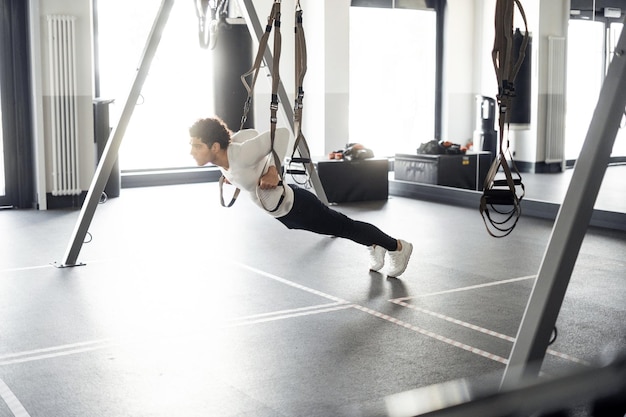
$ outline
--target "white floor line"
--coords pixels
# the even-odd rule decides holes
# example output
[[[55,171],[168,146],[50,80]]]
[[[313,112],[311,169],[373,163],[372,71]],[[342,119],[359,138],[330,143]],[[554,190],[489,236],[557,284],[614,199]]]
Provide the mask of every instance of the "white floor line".
[[[124,342],[119,342],[101,343],[89,346],[79,348],[69,349],[56,348],[56,347],[45,349],[52,353],[32,354],[24,355],[26,354],[18,353],[6,356],[13,356],[13,359],[0,360],[0,366],[4,366],[41,360],[50,359],[87,352],[101,350],[119,345]]]
[[[501,285],[531,279],[535,279],[537,275],[532,275],[476,285],[456,289],[426,294],[414,297],[406,297],[394,299],[389,301],[398,304],[421,310],[427,313],[449,321],[511,342],[516,339],[469,323],[465,323],[456,319],[415,307],[402,302],[414,298],[478,289],[496,285]],[[499,356],[473,347],[401,321],[389,316],[359,305],[353,304],[347,305],[355,308],[404,327],[428,336],[487,358],[506,364],[509,360]],[[335,301],[341,305],[350,302],[296,283],[238,262],[232,262],[243,268],[267,277],[282,283]],[[589,365],[589,363],[581,359],[549,349],[548,353],[561,358],[584,365]]]
[[[499,356],[489,352],[482,350],[430,331],[411,324],[363,306],[358,305],[354,305],[354,308],[374,316],[390,322],[426,336],[462,349],[475,354],[506,365],[508,363],[508,359]]]
[[[491,336],[505,340],[509,342],[514,342],[516,338],[506,335],[469,323],[438,313],[401,301],[391,300],[391,302],[397,305],[425,314],[468,328]]]
[[[30,417],[30,415],[23,406],[19,400],[10,389],[2,379],[0,379],[0,398],[5,402],[9,409],[12,413],[14,417]]]
[[[331,307],[320,309],[296,312],[275,316],[261,318],[255,319],[248,319],[230,322],[218,327],[224,328],[235,327],[263,323],[272,321],[281,320],[298,317],[307,316],[337,311],[352,308],[355,306],[352,304],[342,304],[344,303]]]
[[[101,350],[126,344],[146,344],[163,342],[162,337],[155,340],[142,339],[144,340],[120,339],[118,340],[109,338],[97,340],[81,342],[19,352],[0,356],[0,366],[10,365],[47,359],[52,359],[65,356],[93,351]],[[335,302],[305,307],[240,317],[231,319],[217,325],[216,328],[229,328],[268,322],[331,312],[352,308],[354,305],[343,302]],[[192,341],[192,337],[187,341]]]
[[[508,364],[508,360],[499,356],[446,337],[399,320],[395,318],[379,312],[357,304],[350,305],[356,309],[365,312],[374,316],[385,320],[389,322],[406,328],[424,335],[484,357],[504,364]],[[237,262],[232,262],[243,268],[290,286],[342,303],[349,303],[339,298],[302,285],[277,276]]]
[[[106,338],[108,339],[103,339],[90,341],[80,342],[52,347],[37,349],[30,350],[17,353],[10,354],[0,355],[0,365],[5,359],[27,356],[34,355],[34,356],[51,352],[56,351],[68,350],[72,350],[76,348],[80,348],[85,346],[97,344],[108,344],[112,342],[112,339]]]
[[[51,268],[56,268],[55,264],[52,261],[51,263],[40,265],[21,267],[8,268],[4,269],[0,269],[0,277],[5,273],[26,271]],[[101,263],[121,260],[122,258],[108,258],[106,259],[99,259],[84,261],[83,263],[84,265],[96,263]]]
[[[464,287],[430,293],[406,297],[397,298],[389,301],[404,301],[412,299],[419,298],[434,296],[439,295],[452,293],[472,290],[484,288],[492,286],[500,285],[526,280],[533,279],[537,278],[535,274],[530,276],[520,277],[492,282]]]
[[[560,358],[586,366],[593,366],[590,362],[574,357],[570,355],[555,351],[551,349],[547,349],[547,353]]]
[[[406,303],[404,301],[390,300],[393,303],[415,311],[435,317],[485,334],[502,339],[508,342],[514,343],[516,338],[493,331],[470,323],[459,320],[449,316]],[[582,365],[590,366],[591,364],[588,362],[570,355],[558,352],[548,348],[547,353]]]
[[[296,283],[294,282],[269,273],[247,265],[234,261],[230,261],[235,265],[271,279],[289,286],[305,291],[339,303],[349,303],[348,301],[322,292]]]
[[[0,274],[4,275],[5,273],[16,272],[33,270],[40,269],[51,268],[55,267],[51,264],[47,264],[45,265],[39,265],[35,266],[23,267],[8,268],[0,270]]]
[[[387,315],[360,305],[352,304],[346,300],[294,282],[278,276],[235,261],[229,261],[234,265],[292,287],[334,301],[332,303],[289,310],[268,313],[235,319],[230,323],[224,323],[220,327],[228,327],[254,324],[346,309],[353,308],[424,335],[492,360],[505,364],[509,361],[499,356],[410,324]],[[11,364],[51,358],[107,348],[121,343],[116,343],[106,339],[102,341],[85,342],[73,345],[67,345],[8,355],[0,357],[0,366]],[[534,278],[536,276],[529,276],[467,287],[423,295],[419,297],[481,288]],[[416,297],[406,297],[390,300],[398,303]],[[92,346],[85,346],[89,344],[95,344]]]
[[[241,317],[232,318],[226,320],[226,323],[253,320],[260,318],[276,316],[280,316],[303,312],[313,310],[332,308],[333,307],[346,305],[346,302],[334,302],[330,303],[310,306],[304,307],[285,310],[281,310],[267,313],[263,313]]]

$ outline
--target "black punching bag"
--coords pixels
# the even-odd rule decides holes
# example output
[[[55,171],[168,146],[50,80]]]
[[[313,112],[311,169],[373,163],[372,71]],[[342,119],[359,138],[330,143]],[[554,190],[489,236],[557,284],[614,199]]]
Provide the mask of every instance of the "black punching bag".
[[[235,23],[220,21],[216,45],[213,51],[213,59],[215,114],[224,120],[231,131],[239,131],[244,104],[247,97],[247,91],[241,81],[241,75],[247,72],[252,65],[252,42],[248,28],[243,19],[237,19]],[[244,128],[253,128],[253,110],[251,106]],[[231,21],[236,19],[227,19]]]
[[[525,53],[525,56],[514,82],[515,90],[515,95],[512,99],[510,110],[510,123],[525,124],[530,124],[531,105],[531,65],[532,39],[529,34],[529,39]],[[513,39],[513,54],[514,64],[519,54],[523,40],[523,36],[519,29],[516,29]]]

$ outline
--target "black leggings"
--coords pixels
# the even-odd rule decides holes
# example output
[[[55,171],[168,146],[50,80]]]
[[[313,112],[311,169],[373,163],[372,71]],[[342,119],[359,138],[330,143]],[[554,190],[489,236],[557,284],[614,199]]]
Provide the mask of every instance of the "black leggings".
[[[304,189],[290,184],[294,191],[294,200],[293,207],[289,213],[277,219],[290,229],[301,229],[321,234],[335,236],[349,239],[357,243],[368,246],[379,245],[390,251],[395,251],[397,247],[397,240],[386,234],[372,224],[354,220],[341,213],[331,209],[325,205],[312,193]]]

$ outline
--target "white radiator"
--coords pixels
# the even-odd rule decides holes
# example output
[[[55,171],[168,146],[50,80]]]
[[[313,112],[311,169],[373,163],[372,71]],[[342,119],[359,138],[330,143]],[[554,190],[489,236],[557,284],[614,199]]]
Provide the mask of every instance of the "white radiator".
[[[548,75],[547,98],[546,139],[546,163],[559,163],[564,164],[565,160],[565,102],[566,80],[566,43],[565,38],[549,36],[548,39]]]
[[[52,195],[57,196],[80,194],[79,177],[78,139],[76,69],[75,24],[75,16],[67,16],[47,15],[48,27],[51,103],[50,119],[53,162],[53,180]]]

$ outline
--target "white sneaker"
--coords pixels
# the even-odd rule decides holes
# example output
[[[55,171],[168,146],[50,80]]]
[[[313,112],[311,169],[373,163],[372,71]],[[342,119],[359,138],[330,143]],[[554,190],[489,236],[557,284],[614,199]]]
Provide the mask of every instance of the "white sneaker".
[[[380,271],[384,265],[386,249],[379,245],[378,245],[368,247],[369,256],[370,264],[370,271]]]
[[[400,240],[402,246],[402,250],[390,251],[389,253],[390,263],[390,267],[387,275],[391,277],[398,277],[406,270],[413,248],[412,244],[403,240]]]

